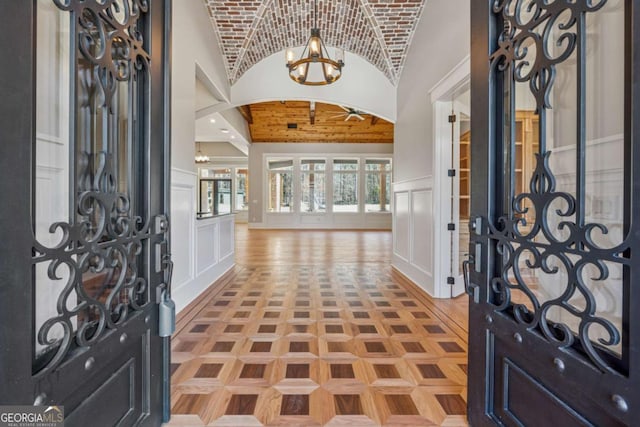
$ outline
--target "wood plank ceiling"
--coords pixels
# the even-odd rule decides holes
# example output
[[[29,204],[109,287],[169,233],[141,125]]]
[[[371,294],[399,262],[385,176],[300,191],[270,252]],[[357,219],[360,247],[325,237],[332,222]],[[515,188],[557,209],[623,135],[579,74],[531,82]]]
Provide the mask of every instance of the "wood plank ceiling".
[[[248,122],[253,143],[283,142],[290,143],[309,143],[313,142],[332,143],[393,143],[394,125],[388,121],[360,111],[361,120],[354,116],[345,121],[348,113],[338,105],[319,103],[312,103],[305,101],[274,101],[254,104],[240,108]]]

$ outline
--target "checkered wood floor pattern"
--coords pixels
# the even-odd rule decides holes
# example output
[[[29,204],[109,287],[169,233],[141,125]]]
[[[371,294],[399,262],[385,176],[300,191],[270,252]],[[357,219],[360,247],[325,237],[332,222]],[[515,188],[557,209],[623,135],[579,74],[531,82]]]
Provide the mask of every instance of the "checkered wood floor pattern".
[[[385,264],[333,264],[328,265],[252,266],[237,267],[214,294],[200,304],[172,341],[172,419],[168,426],[445,426],[466,426],[467,345],[465,336],[447,322],[446,316],[402,284]]]

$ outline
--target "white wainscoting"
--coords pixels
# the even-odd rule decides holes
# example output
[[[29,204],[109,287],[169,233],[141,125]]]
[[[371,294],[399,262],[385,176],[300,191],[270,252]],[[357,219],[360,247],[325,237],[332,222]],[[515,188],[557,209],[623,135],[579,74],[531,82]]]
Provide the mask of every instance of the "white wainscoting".
[[[431,176],[393,183],[393,250],[392,265],[410,279],[431,295],[434,295],[433,265],[433,184]]]
[[[194,253],[195,223],[196,184],[197,178],[195,173],[172,169],[171,194],[171,251],[174,264],[173,277],[173,287],[174,291],[184,286],[193,280],[195,276]]]
[[[219,247],[215,244],[219,239],[219,223],[207,220],[197,220],[196,241],[196,270],[198,275],[202,274],[209,268],[217,263],[219,258]]]
[[[197,173],[173,168],[172,173],[171,196],[171,250],[174,263],[173,290],[172,294],[178,312],[188,305],[234,265],[234,215],[229,215],[197,220],[195,215],[197,199]]]

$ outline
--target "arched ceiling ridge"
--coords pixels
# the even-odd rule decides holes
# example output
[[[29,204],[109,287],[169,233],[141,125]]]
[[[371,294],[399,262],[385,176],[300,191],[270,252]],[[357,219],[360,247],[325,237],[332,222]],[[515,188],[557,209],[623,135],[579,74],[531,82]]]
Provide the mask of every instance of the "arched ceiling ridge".
[[[368,19],[372,29],[381,48],[384,53],[384,58],[390,75],[390,79],[393,84],[396,84],[397,82],[395,71],[393,67],[393,63],[387,49],[386,42],[383,34],[371,7],[368,0],[359,0],[362,9],[365,15]]]
[[[238,59],[234,65],[230,80],[233,82],[237,80],[240,67],[246,55],[246,53],[255,38],[256,33],[262,24],[265,13],[270,7],[274,0],[265,0],[260,6],[257,12],[250,29],[248,32],[240,49]]]

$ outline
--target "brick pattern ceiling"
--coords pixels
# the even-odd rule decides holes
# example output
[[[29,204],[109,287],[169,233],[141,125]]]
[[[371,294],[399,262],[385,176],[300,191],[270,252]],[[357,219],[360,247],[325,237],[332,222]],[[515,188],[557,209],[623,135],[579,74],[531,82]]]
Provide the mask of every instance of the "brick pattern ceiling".
[[[404,63],[409,45],[424,5],[424,0],[317,0],[318,24],[323,40],[329,49],[329,55],[334,56],[334,47],[341,47],[364,58],[384,73],[392,83],[396,84]],[[312,0],[266,0],[262,1],[238,0],[204,0],[207,6],[223,51],[229,80],[233,84],[250,68],[265,57],[291,46],[300,46],[306,43],[313,24],[314,14]]]

